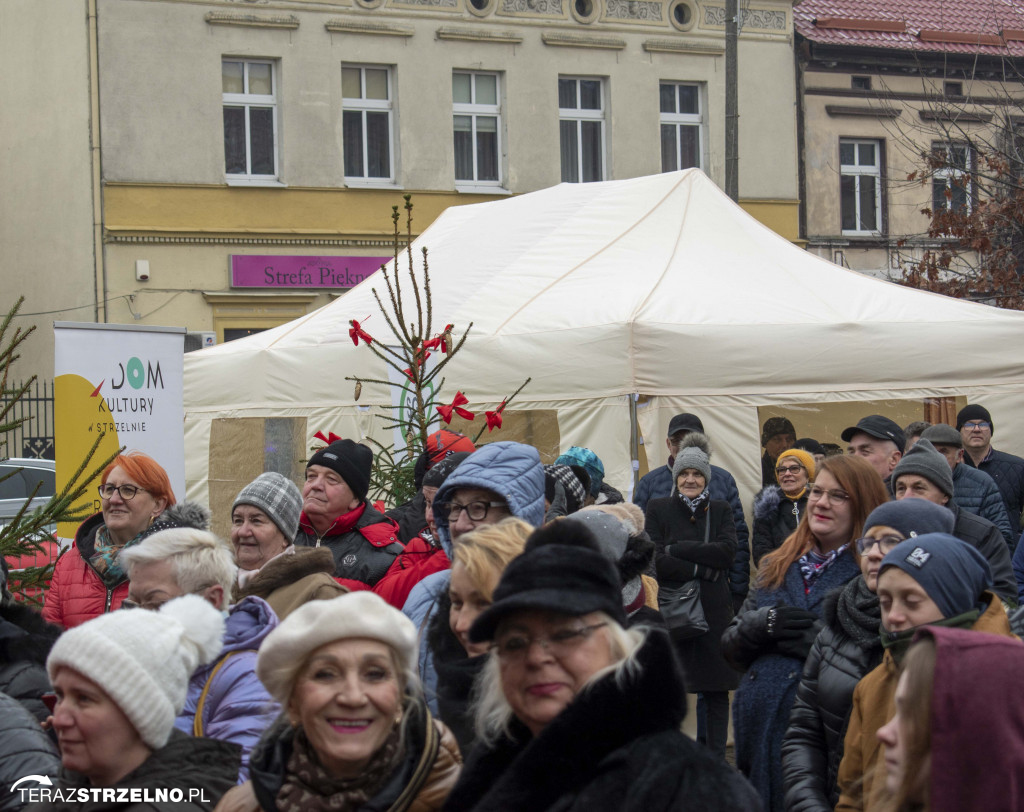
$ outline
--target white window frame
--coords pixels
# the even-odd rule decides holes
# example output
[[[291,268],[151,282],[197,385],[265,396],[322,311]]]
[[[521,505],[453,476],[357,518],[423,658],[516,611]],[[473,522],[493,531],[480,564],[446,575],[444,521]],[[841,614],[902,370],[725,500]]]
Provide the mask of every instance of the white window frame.
[[[366,112],[384,112],[388,114],[388,134],[389,174],[385,177],[371,177],[366,174],[353,176],[345,175],[346,185],[394,185],[396,174],[396,144],[394,128],[395,119],[394,88],[394,73],[393,66],[364,63],[342,63],[342,69],[358,69],[360,73],[360,86],[364,97],[359,99],[342,97],[343,117],[345,112],[360,112],[362,132],[362,166],[364,174],[367,170],[369,141],[367,137]],[[385,70],[387,74],[387,100],[366,99],[366,69]],[[343,145],[342,163],[344,168],[345,158]]]
[[[239,57],[223,56],[221,60],[222,65],[227,62],[239,62],[243,64],[243,88],[247,89],[249,82],[249,66],[255,64],[269,65],[271,73],[271,85],[274,92],[269,95],[244,93],[238,94],[222,93],[222,109],[230,107],[242,107],[245,112],[245,133],[246,173],[228,173],[225,163],[225,174],[228,181],[234,183],[258,183],[277,182],[279,178],[279,153],[280,145],[278,119],[277,90],[279,85],[278,73],[276,61],[271,59],[252,59]],[[252,156],[251,151],[250,110],[254,107],[270,107],[272,111],[273,157],[273,174],[253,174],[251,170]]]
[[[678,167],[682,169],[680,128],[684,126],[689,127],[696,127],[698,132],[698,163],[696,167],[706,171],[705,166],[706,123],[704,114],[705,108],[705,85],[699,82],[669,81],[659,81],[659,109],[660,115],[659,138],[660,136],[660,126],[673,126],[675,134],[675,140],[676,162]],[[678,90],[680,86],[696,87],[697,91],[698,112],[694,114],[684,113],[670,113],[660,112],[660,95],[661,87],[667,85],[673,87],[676,103],[678,107]]]
[[[966,176],[970,182],[964,187],[965,197],[965,214],[970,214],[973,210],[973,202],[975,190],[973,182],[969,179],[974,169],[975,155],[969,143],[961,141],[952,141],[948,142],[933,142],[932,147],[933,152],[944,152],[948,156],[951,149],[962,149],[965,153],[964,169],[950,165],[933,170],[932,177],[933,181],[931,204],[934,210],[935,197],[934,181],[943,180],[947,189],[951,187],[953,181]]]
[[[472,152],[473,179],[455,179],[456,190],[472,191],[504,189],[505,166],[502,107],[504,86],[502,73],[493,71],[452,70],[452,75],[466,75],[470,77],[471,103],[453,102],[452,106],[453,116],[453,159],[454,157],[454,116],[468,116],[471,120],[471,136],[470,140]],[[477,116],[492,118],[496,118],[496,163],[498,176],[497,180],[477,180],[479,169],[477,150]],[[480,76],[494,77],[496,85],[496,105],[476,103],[476,79]]]
[[[578,182],[600,182],[608,179],[607,164],[607,129],[606,125],[607,95],[606,81],[603,77],[572,75],[559,75],[558,80],[574,81],[576,89],[576,108],[559,108],[559,123],[566,121],[576,122],[577,142],[577,150],[576,157]],[[582,126],[583,121],[600,121],[600,141],[601,177],[596,181],[583,181]],[[600,97],[600,110],[580,109],[580,81],[595,81],[599,83]],[[560,167],[561,171],[561,141],[559,145]]]
[[[882,143],[881,139],[859,138],[840,138],[840,172],[841,180],[845,177],[855,177],[854,203],[855,207],[855,222],[861,223],[860,202],[861,202],[860,187],[862,177],[873,177],[875,181],[875,197],[876,227],[872,229],[841,229],[842,235],[857,236],[881,236],[883,223],[882,210]],[[859,160],[859,145],[869,144],[874,147],[875,165],[845,164],[841,163],[842,147],[846,144],[853,144],[855,160]],[[842,226],[842,200],[840,196],[840,226]]]

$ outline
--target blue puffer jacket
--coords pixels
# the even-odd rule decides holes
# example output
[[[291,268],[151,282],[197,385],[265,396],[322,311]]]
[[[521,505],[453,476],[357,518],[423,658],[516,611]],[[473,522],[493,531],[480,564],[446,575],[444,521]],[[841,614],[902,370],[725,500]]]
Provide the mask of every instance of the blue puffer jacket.
[[[1012,557],[1012,565],[1018,589],[1018,599],[1024,605],[1024,546],[1021,542],[1024,538],[1024,533],[1016,544],[1016,548]],[[1024,622],[1024,612],[1020,615],[1023,624]]]
[[[213,678],[203,706],[202,717],[202,737],[234,742],[243,748],[239,784],[248,779],[249,753],[279,713],[280,707],[270,696],[255,674],[257,650],[265,637],[278,625],[278,619],[268,603],[256,596],[249,596],[233,606],[226,621],[224,645],[218,657],[211,663],[196,670],[190,679],[184,707],[174,725],[189,735],[193,734],[195,714],[200,696],[213,670],[220,666]]]
[[[1024,521],[1022,521],[1022,510],[1024,510],[1024,458],[991,448],[983,461],[975,467],[986,473],[994,480],[1002,495],[1013,530],[1024,529]]]
[[[543,468],[537,450],[529,445],[504,441],[489,444],[472,453],[444,482],[435,496],[433,504],[438,505],[447,500],[458,488],[482,488],[495,492],[507,501],[512,514],[536,527],[544,523],[545,489]],[[433,713],[439,714],[436,699],[437,677],[426,633],[438,596],[447,590],[450,572],[446,570],[426,577],[411,590],[402,612],[411,619],[419,631],[419,670],[428,704]],[[435,521],[441,545],[451,560],[453,550],[447,515],[435,509]]]
[[[1012,555],[1015,548],[1017,537],[1011,526],[1002,496],[995,482],[987,473],[960,463],[953,470],[954,495],[952,501],[961,508],[988,520],[995,524],[1005,539]]]
[[[749,531],[745,521],[744,514],[735,479],[727,470],[712,464],[711,469],[712,474],[709,489],[711,499],[727,501],[732,509],[738,544],[734,563],[730,571],[730,588],[734,598],[734,610],[737,610],[749,591],[750,565]],[[665,465],[651,471],[639,481],[632,501],[646,512],[647,503],[652,499],[672,496],[674,491],[671,466]]]

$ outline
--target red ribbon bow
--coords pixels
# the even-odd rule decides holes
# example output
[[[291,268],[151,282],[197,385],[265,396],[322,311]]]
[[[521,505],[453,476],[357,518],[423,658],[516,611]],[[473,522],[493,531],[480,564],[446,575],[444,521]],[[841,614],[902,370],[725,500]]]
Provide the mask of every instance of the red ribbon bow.
[[[358,346],[360,337],[366,344],[370,344],[373,340],[371,336],[362,329],[358,321],[353,319],[349,321],[352,326],[349,330],[349,335],[352,340],[354,345]]]
[[[502,428],[502,413],[506,405],[506,401],[502,401],[499,407],[493,411],[486,411],[485,414],[488,432],[495,428]]]
[[[447,344],[445,337],[448,331],[452,330],[454,325],[447,324],[444,331],[433,338],[423,342],[423,349],[440,349],[440,351],[447,354]]]
[[[450,405],[440,406],[435,407],[444,420],[446,424],[450,423],[453,411],[465,419],[472,421],[475,417],[474,413],[459,407],[469,402],[467,398],[461,392],[457,392],[453,401]]]
[[[329,445],[334,442],[343,439],[343,438],[329,431],[326,437],[322,431],[319,431],[314,434],[314,437],[321,440]]]

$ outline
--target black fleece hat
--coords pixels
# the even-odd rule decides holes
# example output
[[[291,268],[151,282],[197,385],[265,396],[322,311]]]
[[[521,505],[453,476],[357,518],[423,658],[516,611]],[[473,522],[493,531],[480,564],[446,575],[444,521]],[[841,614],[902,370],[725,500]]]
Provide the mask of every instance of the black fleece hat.
[[[584,525],[566,520],[555,522],[535,532],[527,542],[526,550],[507,566],[494,592],[492,605],[477,617],[469,631],[471,642],[485,642],[493,640],[500,622],[510,614],[523,610],[545,610],[573,616],[601,611],[623,626],[627,623],[622,603],[621,578],[614,564],[600,552],[592,533]],[[565,543],[558,543],[563,533]]]
[[[988,410],[979,404],[971,404],[961,409],[957,416],[956,425],[957,430],[961,430],[967,421],[978,420],[987,421],[990,425],[992,434],[994,435],[994,424]]]
[[[448,476],[455,470],[462,461],[469,457],[471,452],[454,452],[437,463],[424,474],[422,484],[425,487],[440,487]]]
[[[368,490],[373,461],[373,454],[370,448],[348,439],[342,439],[334,442],[314,454],[307,464],[307,468],[313,465],[324,466],[334,471],[342,478],[358,499],[365,500]]]
[[[841,439],[845,442],[850,442],[853,436],[858,433],[864,433],[881,440],[888,440],[895,443],[900,452],[904,451],[906,444],[906,440],[901,427],[892,420],[881,415],[870,415],[863,418],[854,426],[846,428],[841,435]]]

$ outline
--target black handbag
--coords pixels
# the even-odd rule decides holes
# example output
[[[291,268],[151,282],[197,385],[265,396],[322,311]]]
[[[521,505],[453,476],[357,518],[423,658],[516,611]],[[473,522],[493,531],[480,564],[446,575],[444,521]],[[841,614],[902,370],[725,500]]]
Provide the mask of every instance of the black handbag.
[[[676,587],[659,586],[658,595],[659,608],[670,634],[674,639],[681,640],[691,639],[706,633],[709,629],[701,601],[700,579],[696,578]],[[708,544],[710,529],[710,516],[706,514],[705,523],[704,543]]]

